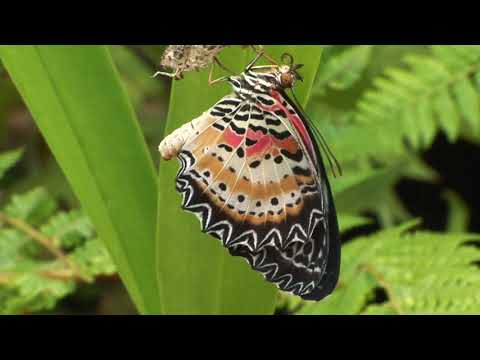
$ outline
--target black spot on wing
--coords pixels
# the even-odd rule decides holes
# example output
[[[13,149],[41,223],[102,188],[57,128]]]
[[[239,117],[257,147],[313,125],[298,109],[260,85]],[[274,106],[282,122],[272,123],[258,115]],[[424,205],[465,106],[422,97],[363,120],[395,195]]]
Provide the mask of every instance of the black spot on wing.
[[[249,125],[249,129],[250,129],[255,132],[257,131],[261,131],[265,136],[268,132],[266,128],[262,126],[255,126],[251,124]]]
[[[224,149],[228,152],[232,152],[233,150],[233,148],[226,144],[222,144],[218,145],[219,148],[223,148]]]
[[[255,168],[259,166],[261,162],[257,160],[255,161],[253,161],[252,164],[251,162],[249,166],[251,167],[249,168]]]
[[[296,162],[300,162],[303,158],[303,153],[301,149],[299,148],[296,153],[292,153],[288,151],[285,149],[281,149],[280,153],[289,159],[292,160]]]
[[[293,173],[297,175],[306,176],[306,177],[311,176],[311,170],[309,169],[304,169],[298,166],[296,166],[292,168]]]
[[[290,131],[286,130],[287,131],[277,132],[275,129],[269,128],[269,133],[279,140],[283,140],[291,136],[291,135]]]
[[[264,115],[262,114],[251,114],[251,119],[256,120],[264,120]]]
[[[281,164],[283,161],[283,157],[281,156],[277,156],[276,158],[275,156],[274,162],[277,164]]]
[[[213,109],[218,112],[221,113],[226,114],[231,112],[234,110],[231,108],[218,106],[218,105],[213,108]]]
[[[244,121],[248,120],[249,116],[249,113],[248,112],[242,113],[238,112],[240,113],[237,113],[234,117],[235,120],[240,121]]]
[[[268,118],[266,118],[266,123],[267,125],[280,126],[282,124],[280,120],[276,119]]]
[[[274,100],[266,98],[262,96],[258,96],[256,97],[258,101],[265,105],[270,106],[274,105]]]
[[[227,99],[220,101],[218,105],[228,105],[237,106],[242,102],[239,100],[230,99]]]
[[[230,125],[233,130],[238,134],[242,135],[245,134],[245,128],[241,128],[236,126],[234,122],[233,121]]]

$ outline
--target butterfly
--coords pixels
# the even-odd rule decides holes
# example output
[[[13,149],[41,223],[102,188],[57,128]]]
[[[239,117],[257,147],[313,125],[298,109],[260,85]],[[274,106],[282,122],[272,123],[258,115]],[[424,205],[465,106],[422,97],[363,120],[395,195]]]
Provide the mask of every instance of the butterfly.
[[[317,131],[298,104],[290,99],[286,92],[300,76],[297,71],[302,65],[279,65],[254,66],[263,53],[261,51],[246,67],[240,75],[220,78],[229,82],[234,92],[224,97],[200,116],[176,130],[160,143],[159,149],[164,160],[177,156],[181,166],[176,179],[176,189],[182,196],[182,209],[195,214],[201,222],[201,230],[220,240],[231,255],[243,257],[251,267],[282,290],[299,296],[306,300],[321,300],[334,290],[338,281],[340,266],[340,248],[339,231],[333,197],[320,151],[323,143],[316,140]]]

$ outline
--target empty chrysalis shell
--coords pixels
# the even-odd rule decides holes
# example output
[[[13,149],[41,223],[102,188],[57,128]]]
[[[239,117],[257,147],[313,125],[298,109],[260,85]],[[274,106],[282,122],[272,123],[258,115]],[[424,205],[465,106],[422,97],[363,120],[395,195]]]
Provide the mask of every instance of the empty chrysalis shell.
[[[229,45],[169,45],[165,51],[161,59],[160,64],[164,69],[171,70],[171,73],[163,72],[157,72],[154,76],[161,74],[167,76],[177,79],[183,78],[183,73],[195,70],[196,71],[207,67],[214,63],[216,56],[225,48]]]

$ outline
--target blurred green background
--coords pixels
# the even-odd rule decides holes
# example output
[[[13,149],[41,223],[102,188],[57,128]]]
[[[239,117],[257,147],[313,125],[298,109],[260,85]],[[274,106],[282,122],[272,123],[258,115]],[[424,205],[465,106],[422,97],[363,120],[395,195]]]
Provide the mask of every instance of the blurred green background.
[[[480,313],[480,292],[475,285],[480,277],[478,266],[480,259],[476,234],[480,229],[477,160],[480,153],[480,48],[476,46],[403,46],[391,45],[322,46],[321,62],[312,72],[312,89],[306,111],[320,129],[343,168],[344,176],[331,179],[341,223],[344,254],[339,289],[326,301],[319,303],[303,303],[297,298],[280,293],[275,296],[275,314],[316,314],[337,313],[360,314],[455,313]],[[95,229],[84,214],[70,213],[81,209],[81,205],[33,120],[7,70],[0,65],[0,169],[6,168],[0,184],[0,205],[7,215],[23,214],[25,223],[47,235],[50,229],[65,251],[78,251],[78,267],[84,267],[88,281],[68,275],[68,286],[44,283],[36,278],[14,279],[14,272],[28,273],[34,265],[30,258],[43,259],[49,257],[25,239],[14,250],[11,237],[20,243],[20,236],[9,232],[4,221],[0,234],[0,313],[109,314],[136,314],[136,309],[105,250],[92,242],[90,253],[83,245],[95,238]],[[158,144],[164,135],[170,106],[176,106],[171,99],[171,80],[165,77],[150,77],[157,69],[165,45],[149,46],[128,45],[107,47],[137,117],[155,168],[159,168]],[[205,81],[208,70],[186,74],[185,79],[174,87],[175,94],[212,92]],[[245,61],[253,54],[239,46],[231,46],[220,55],[227,59],[243,53]],[[174,179],[169,171],[169,176],[159,184],[165,186]],[[296,61],[308,63],[299,49]],[[278,46],[271,51],[278,57],[284,47]],[[178,164],[171,162],[170,170],[175,172]],[[198,103],[199,108],[208,109],[208,104]],[[176,206],[170,198],[165,206]],[[45,274],[57,271],[48,267]],[[22,153],[11,153],[17,149],[22,149]]]

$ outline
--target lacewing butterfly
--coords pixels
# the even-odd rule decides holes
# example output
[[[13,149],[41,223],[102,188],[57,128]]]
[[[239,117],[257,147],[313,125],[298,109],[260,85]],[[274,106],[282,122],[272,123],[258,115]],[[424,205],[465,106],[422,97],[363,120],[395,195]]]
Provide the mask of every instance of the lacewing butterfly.
[[[285,93],[300,77],[297,71],[301,65],[278,65],[254,66],[263,53],[259,53],[240,75],[224,77],[233,87],[233,93],[224,97],[202,115],[176,130],[162,141],[159,149],[165,161],[177,156],[181,165],[176,181],[176,190],[182,194],[182,208],[195,214],[201,222],[201,230],[220,240],[232,256],[243,256],[253,269],[263,274],[266,280],[275,284],[282,290],[302,297],[307,300],[320,300],[332,292],[338,281],[340,265],[340,248],[339,231],[333,198],[320,150],[325,150],[330,163],[331,154],[318,131],[298,104]]]

